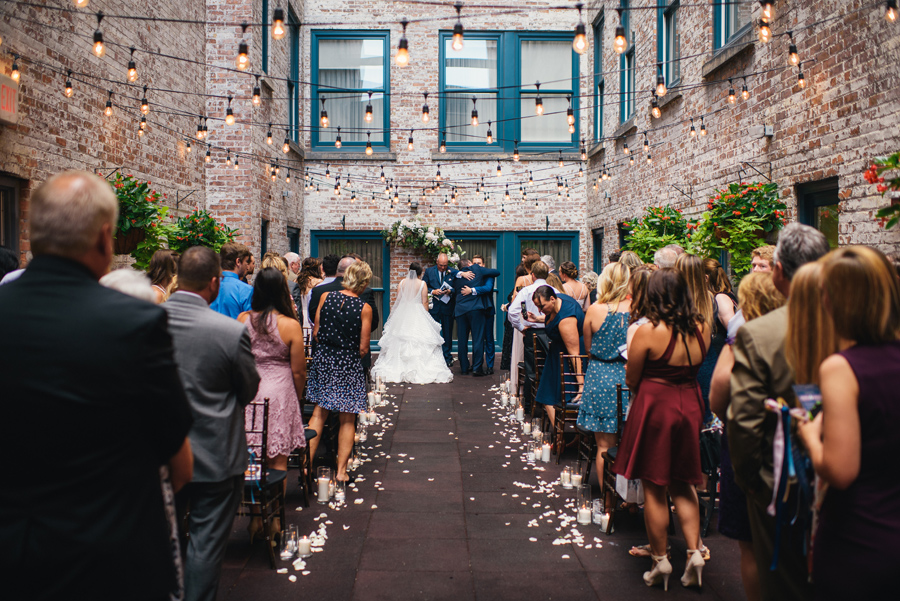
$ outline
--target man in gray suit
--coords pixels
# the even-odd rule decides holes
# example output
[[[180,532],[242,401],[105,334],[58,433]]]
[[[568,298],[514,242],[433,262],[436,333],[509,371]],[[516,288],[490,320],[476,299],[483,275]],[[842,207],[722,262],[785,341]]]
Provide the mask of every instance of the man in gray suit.
[[[179,517],[190,509],[188,529],[190,534],[185,563],[185,599],[214,601],[227,542],[234,514],[240,502],[248,458],[243,409],[254,398],[260,381],[245,325],[212,310],[208,305],[217,297],[221,275],[219,257],[208,247],[191,247],[181,257],[179,263],[178,289],[163,306],[168,314],[170,333],[173,339],[176,363],[187,394],[194,420],[188,436],[194,451],[194,480],[176,496]]]

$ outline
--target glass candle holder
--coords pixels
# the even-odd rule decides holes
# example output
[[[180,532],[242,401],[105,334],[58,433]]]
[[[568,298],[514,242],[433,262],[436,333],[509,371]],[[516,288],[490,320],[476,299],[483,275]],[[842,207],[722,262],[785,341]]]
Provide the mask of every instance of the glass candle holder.
[[[332,477],[332,468],[325,466],[319,466],[317,469],[317,502],[320,504],[328,504],[330,497],[329,490]]]
[[[346,481],[336,481],[334,489],[334,501],[337,503],[344,503],[346,500]]]
[[[523,431],[523,435],[528,436],[530,436],[532,432],[532,425],[531,421],[525,420],[524,420],[522,425]]]
[[[297,526],[293,525],[289,525],[286,531],[282,533],[282,547],[280,555],[282,560],[289,560],[294,558],[298,550],[298,535]]]
[[[542,437],[541,422],[541,418],[534,418],[532,421],[532,435],[534,440],[540,440],[540,437]]]
[[[589,485],[582,485],[576,489],[576,501],[577,523],[583,525],[592,523],[592,513],[593,509],[591,497],[591,491]]]
[[[571,479],[572,475],[572,468],[569,466],[564,466],[562,470],[560,477],[560,483],[563,488],[568,489],[572,489],[572,483]]]

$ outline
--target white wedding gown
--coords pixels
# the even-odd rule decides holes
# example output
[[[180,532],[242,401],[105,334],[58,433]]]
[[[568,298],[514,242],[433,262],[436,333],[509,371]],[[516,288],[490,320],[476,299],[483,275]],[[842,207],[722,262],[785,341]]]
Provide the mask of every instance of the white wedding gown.
[[[385,382],[423,384],[452,382],[453,377],[444,360],[442,350],[443,339],[440,333],[440,326],[430,315],[423,305],[422,296],[425,283],[417,278],[413,270],[400,285],[397,297],[379,341],[380,353],[372,369],[372,375],[381,377]]]

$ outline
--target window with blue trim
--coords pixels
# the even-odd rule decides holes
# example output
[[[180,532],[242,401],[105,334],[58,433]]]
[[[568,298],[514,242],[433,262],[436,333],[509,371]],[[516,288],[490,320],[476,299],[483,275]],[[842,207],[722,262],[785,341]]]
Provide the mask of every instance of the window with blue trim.
[[[629,0],[622,0],[620,4],[622,11],[621,22],[625,32],[627,43],[626,51],[620,56],[620,123],[625,123],[633,116],[635,109],[635,53],[633,33],[630,27],[630,19]]]
[[[728,1],[714,0],[714,49],[722,48],[744,32],[750,25],[750,2],[737,3]]]
[[[299,144],[299,117],[300,101],[298,93],[300,48],[300,22],[293,10],[289,6],[287,18],[287,23],[289,35],[289,49],[290,55],[289,74],[287,86],[289,129],[289,136],[294,142]]]
[[[440,129],[444,132],[448,150],[492,150],[500,152],[512,152],[518,139],[519,150],[525,152],[574,147],[578,144],[577,131],[568,124],[567,110],[572,107],[576,125],[578,121],[578,56],[571,48],[571,32],[467,32],[463,49],[459,51],[452,50],[452,32],[440,32],[440,47]],[[541,98],[543,115],[536,115],[537,96]],[[478,125],[472,126],[472,110],[477,111]],[[492,134],[490,144],[487,135],[489,128]],[[497,115],[504,115],[498,123]]]
[[[667,87],[672,87],[680,83],[680,35],[678,10],[680,6],[680,0],[664,0],[663,5],[659,6],[657,29],[658,33],[657,46],[657,62],[662,65],[662,71]]]
[[[336,150],[335,143],[340,127],[341,150],[362,150],[369,139],[376,150],[388,150],[390,142],[388,133],[390,120],[389,79],[390,31],[362,31],[329,30],[312,32],[311,46],[312,58],[312,147],[329,147]],[[329,122],[324,128],[321,121],[322,98]]]
[[[268,23],[269,19],[269,4],[268,0],[262,0],[262,5],[261,12],[262,16],[261,39],[261,68],[264,73],[268,73],[269,36],[269,27]]]
[[[594,134],[595,143],[603,137],[603,107],[605,88],[605,84],[603,68],[603,45],[604,15],[602,11],[593,28],[594,40]]]

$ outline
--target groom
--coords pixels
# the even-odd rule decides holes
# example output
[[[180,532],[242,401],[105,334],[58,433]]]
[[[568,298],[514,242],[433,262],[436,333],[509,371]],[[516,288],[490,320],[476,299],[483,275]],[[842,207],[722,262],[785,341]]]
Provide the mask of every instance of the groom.
[[[441,332],[443,339],[442,349],[444,358],[448,367],[452,367],[453,361],[451,352],[452,344],[452,331],[455,305],[454,300],[453,282],[458,271],[449,267],[449,257],[444,253],[440,253],[437,259],[437,264],[426,269],[423,278],[432,297],[432,307],[429,312],[433,319],[441,325]]]
[[[501,275],[498,270],[488,269],[464,259],[459,262],[460,271],[454,279],[454,289],[456,293],[456,305],[454,313],[457,319],[458,353],[462,375],[470,373],[477,377],[489,375],[484,366],[486,313],[488,307],[486,300],[490,295],[486,294],[476,295],[467,290],[468,294],[463,294],[463,289],[476,289],[484,286],[487,280]],[[468,356],[468,340],[470,332],[472,336],[473,352],[471,371]]]

